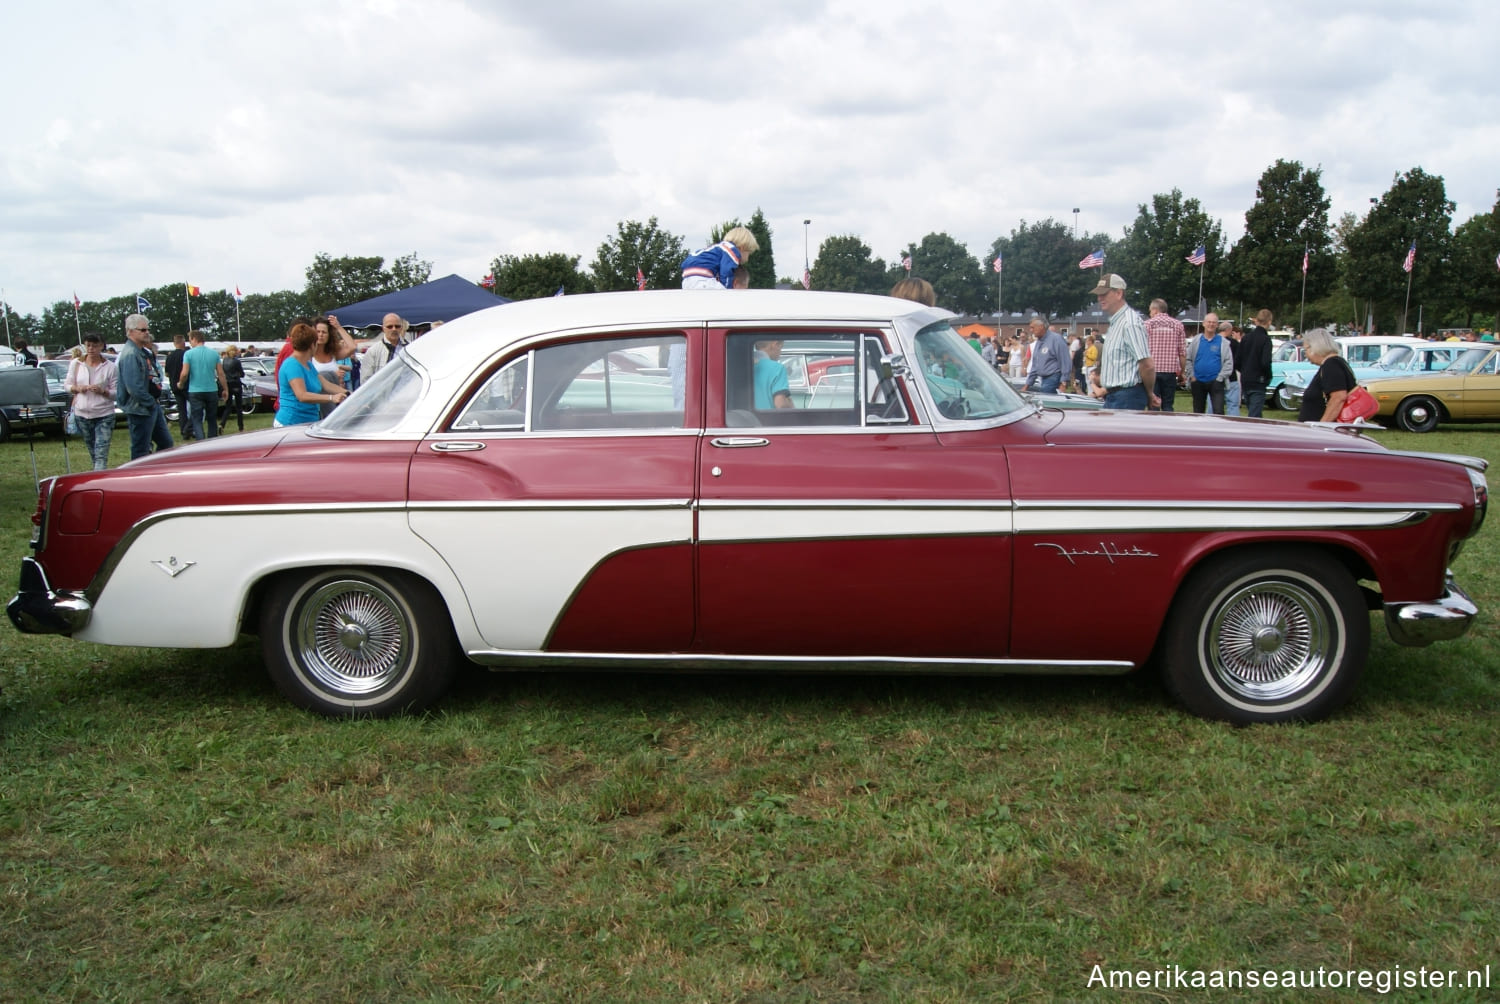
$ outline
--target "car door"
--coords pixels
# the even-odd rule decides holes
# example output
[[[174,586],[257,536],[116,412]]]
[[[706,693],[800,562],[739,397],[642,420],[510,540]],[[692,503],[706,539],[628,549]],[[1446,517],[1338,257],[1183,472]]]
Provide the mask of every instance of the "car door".
[[[990,501],[1008,496],[1004,463],[963,462],[947,452],[903,381],[881,381],[878,361],[896,347],[891,331],[738,328],[708,331],[706,411],[709,421],[699,462],[698,629],[695,646],[700,652],[768,656],[999,658],[1005,654],[1008,633],[1010,540],[1008,514],[998,516]],[[801,403],[775,394],[777,352],[797,354],[815,343],[832,359],[859,360],[851,367],[827,367]],[[975,609],[1000,611],[976,624]]]
[[[701,419],[701,330],[671,330],[552,339],[502,361],[474,382],[465,398],[455,403],[446,424],[417,449],[410,480],[411,526],[455,569],[485,640],[499,651],[620,653],[686,651],[693,637],[693,493]]]
[[[1500,418],[1500,352],[1492,352],[1463,378],[1461,395],[1444,400],[1453,417],[1460,419]]]

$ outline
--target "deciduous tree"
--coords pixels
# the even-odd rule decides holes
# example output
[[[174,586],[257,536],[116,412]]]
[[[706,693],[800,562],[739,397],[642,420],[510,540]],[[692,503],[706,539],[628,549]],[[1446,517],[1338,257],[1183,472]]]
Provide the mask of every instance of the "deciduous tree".
[[[930,233],[923,238],[920,245],[909,245],[904,253],[913,259],[912,275],[928,280],[934,287],[938,306],[960,313],[978,313],[990,307],[993,301],[977,260],[964,245],[945,233]],[[907,275],[898,260],[887,274],[888,283],[892,285]]]
[[[601,291],[635,289],[637,268],[644,274],[648,288],[663,289],[680,287],[680,264],[686,256],[682,237],[663,230],[654,215],[645,224],[632,220],[618,222],[616,234],[600,245],[591,268],[595,287]]]
[[[1204,246],[1208,258],[1203,274],[1203,296],[1211,302],[1227,293],[1224,271],[1224,242],[1221,225],[1207,216],[1196,198],[1184,198],[1182,192],[1175,188],[1169,193],[1153,195],[1151,205],[1140,204],[1135,222],[1126,229],[1124,238],[1111,248],[1104,270],[1122,275],[1131,288],[1130,302],[1139,309],[1153,298],[1162,297],[1173,312],[1195,305],[1198,299],[1200,271],[1186,259],[1200,244]]]
[[[379,256],[349,256],[334,258],[320,251],[305,271],[307,282],[303,292],[304,298],[314,311],[321,313],[377,296],[427,282],[433,263],[418,258],[415,252],[396,258],[389,269],[384,268],[384,259]]]
[[[885,263],[881,259],[872,258],[872,250],[858,237],[851,234],[826,238],[821,244],[811,268],[813,289],[878,294],[887,293],[892,283],[888,280]]]
[[[1440,307],[1453,295],[1447,277],[1451,238],[1450,227],[1454,203],[1446,198],[1444,179],[1415,167],[1399,178],[1347,237],[1346,274],[1352,293],[1375,302],[1377,328],[1394,331],[1402,325],[1409,278],[1402,266],[1413,241],[1416,246],[1415,265],[1409,277],[1411,313],[1406,326],[1414,328],[1418,306]]]
[[[1298,162],[1279,159],[1260,176],[1255,201],[1245,215],[1245,232],[1224,260],[1231,294],[1259,308],[1269,306],[1278,317],[1297,318],[1301,302],[1303,252],[1307,251],[1306,295],[1309,302],[1322,299],[1337,281],[1338,267],[1333,255],[1328,215],[1330,203],[1321,183],[1321,169],[1306,169]]]
[[[594,287],[592,278],[578,269],[579,256],[560,253],[522,255],[503,255],[494,259],[491,268],[496,281],[495,292],[510,299],[526,299],[553,296],[560,289],[569,294],[592,292]]]
[[[1050,317],[1072,314],[1089,304],[1089,292],[1097,282],[1097,272],[1078,269],[1078,262],[1091,251],[1105,245],[1102,237],[1073,238],[1070,226],[1050,218],[1031,225],[1024,221],[1006,237],[997,239],[992,245],[984,266],[992,306],[1003,279],[1003,309],[1007,312],[1033,310]],[[1002,255],[1003,272],[997,276],[992,270],[996,255]]]

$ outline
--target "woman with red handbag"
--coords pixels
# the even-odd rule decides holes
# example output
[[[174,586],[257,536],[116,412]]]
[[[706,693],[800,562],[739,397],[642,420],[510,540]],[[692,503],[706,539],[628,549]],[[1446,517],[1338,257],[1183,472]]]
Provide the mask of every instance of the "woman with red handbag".
[[[1303,394],[1298,419],[1302,422],[1334,422],[1338,419],[1346,399],[1358,384],[1351,367],[1339,354],[1339,345],[1325,328],[1315,328],[1303,335],[1303,350],[1306,357],[1319,367]]]

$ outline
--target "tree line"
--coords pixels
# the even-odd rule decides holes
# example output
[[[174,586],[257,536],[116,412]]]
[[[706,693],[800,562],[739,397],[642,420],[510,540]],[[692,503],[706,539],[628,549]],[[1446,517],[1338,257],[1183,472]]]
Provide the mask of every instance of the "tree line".
[[[1296,324],[1305,293],[1305,325],[1362,324],[1369,315],[1380,330],[1396,331],[1410,294],[1410,330],[1421,307],[1426,328],[1500,322],[1500,190],[1494,207],[1454,228],[1443,178],[1416,167],[1398,176],[1362,217],[1350,212],[1332,223],[1319,169],[1279,159],[1261,175],[1241,238],[1228,247],[1221,225],[1178,189],[1153,195],[1117,239],[1103,233],[1078,234],[1056,218],[1021,223],[977,256],[948,233],[930,233],[884,261],[856,234],[824,238],[809,271],[812,289],[881,294],[909,273],[932,282],[941,306],[966,314],[1033,310],[1048,316],[1065,316],[1088,307],[1098,270],[1080,270],[1078,262],[1095,250],[1105,253],[1104,271],[1125,275],[1136,307],[1160,296],[1174,312],[1198,304],[1200,271],[1187,257],[1201,245],[1207,258],[1201,274],[1203,300],[1224,315],[1270,307],[1282,323]],[[681,261],[696,247],[651,219],[620,221],[585,269],[580,256],[556,252],[498,255],[491,260],[492,292],[513,299],[616,290],[677,288]],[[385,264],[384,258],[318,254],[305,271],[304,289],[245,294],[238,306],[238,330],[243,341],[279,341],[291,317],[319,312],[428,281],[433,265],[413,252]],[[172,283],[80,305],[77,325],[119,341],[122,320],[145,297],[158,338],[187,330],[183,283]],[[54,347],[75,343],[73,301],[62,299],[38,316],[7,311],[12,337]],[[192,297],[193,324],[216,338],[232,338],[236,329],[235,297],[222,289]],[[778,279],[771,231],[759,207],[744,224],[756,234],[762,249],[749,260],[751,288],[800,285],[800,277]],[[742,221],[731,218],[709,229],[708,244]],[[1401,267],[1412,246],[1416,248],[1410,275]]]

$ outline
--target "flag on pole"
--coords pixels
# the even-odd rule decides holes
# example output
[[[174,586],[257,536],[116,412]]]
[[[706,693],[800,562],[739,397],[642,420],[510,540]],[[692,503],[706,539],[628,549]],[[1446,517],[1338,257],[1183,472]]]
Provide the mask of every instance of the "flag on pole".
[[[910,255],[904,255],[901,262],[902,266],[907,273],[911,272],[913,265],[912,259]]]
[[[993,262],[993,270],[997,274],[1002,272],[1002,255],[997,253],[997,254]]]
[[[81,301],[74,290],[73,297],[73,302],[75,310],[75,313],[77,313],[81,307]]]
[[[237,286],[235,287],[234,298],[237,304],[242,302],[244,297],[239,287]]]
[[[496,281],[493,273],[489,273],[482,278],[479,283],[480,286],[487,289],[492,289],[496,286]]]
[[[802,280],[803,285],[805,290],[810,290],[811,281],[810,270],[805,267]]]
[[[644,291],[646,288],[646,278],[641,268],[638,266],[635,278],[637,291]]]
[[[151,308],[151,305],[145,297],[138,294],[137,297],[137,311],[143,313]]]
[[[1105,252],[1101,249],[1097,249],[1089,254],[1079,262],[1079,268],[1084,270],[1098,267],[1102,267],[1105,261]]]
[[[1413,241],[1410,246],[1403,261],[1402,266],[1403,271],[1407,273],[1411,273],[1414,267],[1416,251],[1415,241]]]
[[[1206,246],[1201,244],[1185,259],[1191,264],[1195,266],[1203,266],[1206,262]]]
[[[187,294],[190,296],[197,296],[201,295],[201,289],[197,286],[186,282]]]
[[[1305,246],[1302,264],[1302,272],[1305,277],[1307,275],[1309,266],[1309,249]]]
[[[560,297],[565,295],[565,285],[560,285],[557,290],[553,295],[555,299],[555,297]]]

